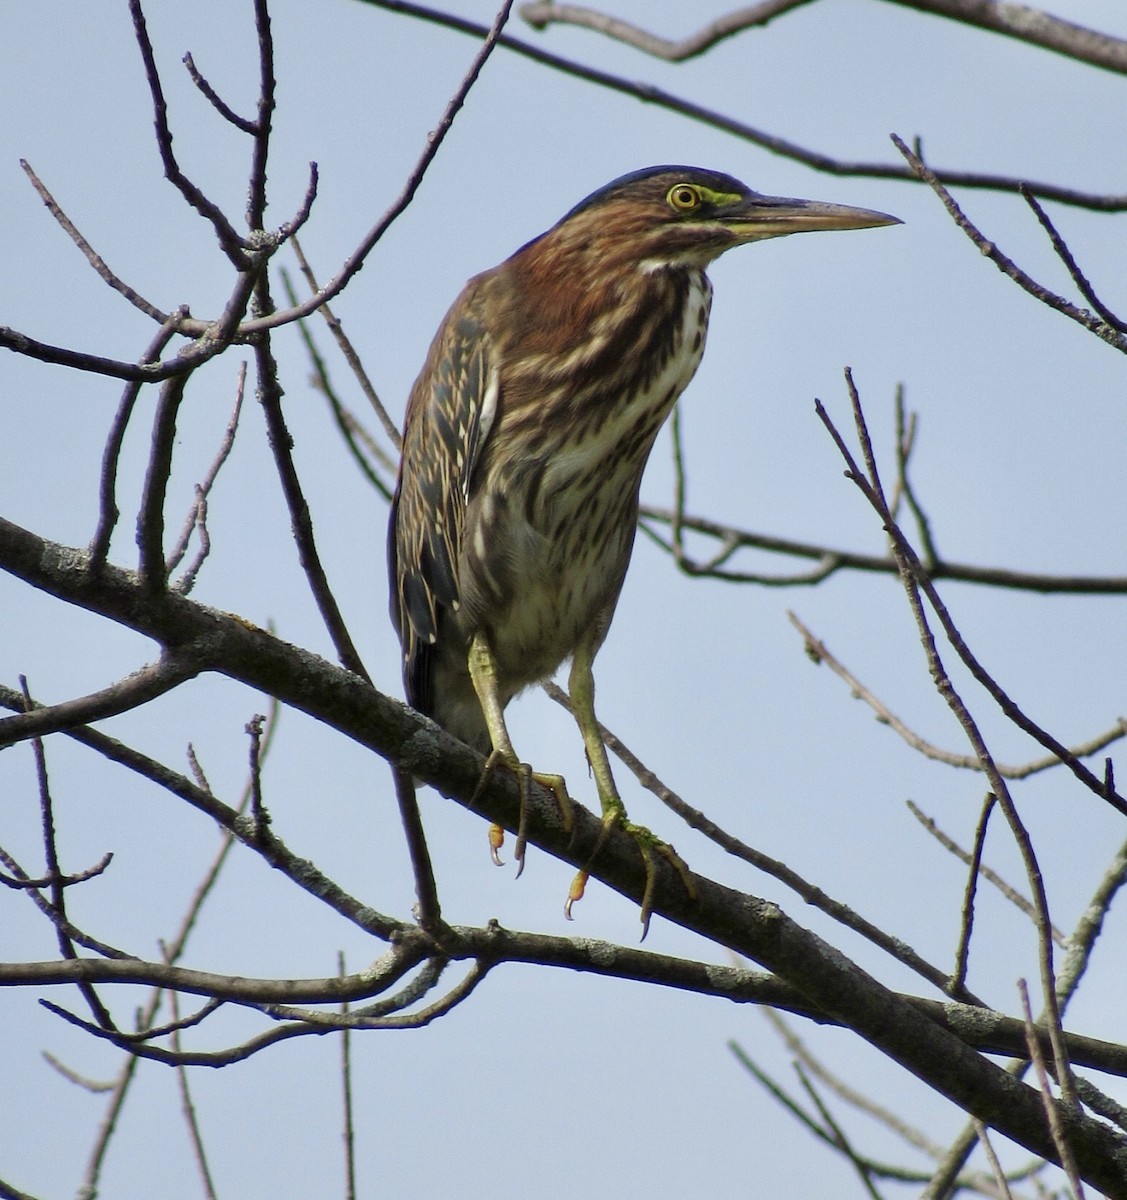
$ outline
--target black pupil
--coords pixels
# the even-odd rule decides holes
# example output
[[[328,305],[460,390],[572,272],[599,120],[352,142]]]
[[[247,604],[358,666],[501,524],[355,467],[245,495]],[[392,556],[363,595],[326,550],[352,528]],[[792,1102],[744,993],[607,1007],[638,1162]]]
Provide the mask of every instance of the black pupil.
[[[676,202],[687,208],[695,202],[695,195],[691,189],[684,187],[679,189],[676,194]]]

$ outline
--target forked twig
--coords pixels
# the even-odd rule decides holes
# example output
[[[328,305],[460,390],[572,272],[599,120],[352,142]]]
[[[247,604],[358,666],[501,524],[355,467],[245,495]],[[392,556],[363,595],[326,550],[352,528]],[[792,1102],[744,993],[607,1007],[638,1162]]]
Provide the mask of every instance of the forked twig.
[[[888,726],[909,745],[927,758],[961,769],[981,771],[981,765],[974,755],[956,753],[934,745],[913,730],[841,661],[791,610],[787,610],[787,618],[802,636],[806,653],[817,665],[825,665],[849,687],[851,695],[872,709],[877,721]],[[1127,718],[1120,717],[1109,730],[1070,749],[1068,753],[1078,759],[1094,754],[1127,735]],[[1022,779],[1064,764],[1055,753],[1021,764],[996,764],[999,774],[1008,779]]]
[[[847,474],[879,515],[900,565],[903,586],[918,627],[935,687],[955,715],[980,761],[995,796],[1007,820],[1026,869],[1035,906],[1042,985],[1048,1028],[1064,1099],[1068,1103],[1075,1103],[1075,1090],[1064,1046],[1054,968],[1047,898],[1039,864],[1027,830],[1020,817],[977,724],[953,684],[943,664],[921,599],[925,594],[951,646],[976,677],[985,677],[993,687],[992,696],[1002,691],[974,659],[909,543],[888,510],[860,400],[850,370],[845,371],[856,430],[866,467],[863,473],[819,400],[815,408],[847,465]],[[1026,725],[1033,724],[1021,714]]]
[[[980,875],[994,886],[1007,900],[1031,919],[1035,919],[1034,909],[1030,902],[991,868],[981,863],[981,841],[984,837],[986,823],[994,805],[994,797],[989,793],[985,800],[975,838],[975,850],[969,853],[938,827],[934,819],[928,816],[911,800],[907,800],[907,807],[926,830],[947,850],[969,866],[973,866],[975,875]],[[1051,927],[1053,941],[1064,949],[1069,945],[1069,939],[1055,925]]]
[[[1005,254],[972,223],[934,172],[895,133],[891,139],[918,178],[929,185],[936,193],[957,225],[987,258],[1006,275],[1035,298],[1085,327],[1114,348],[1127,354],[1127,335],[1102,317],[1081,308],[1037,282]],[[1023,185],[1030,194],[1033,188]]]

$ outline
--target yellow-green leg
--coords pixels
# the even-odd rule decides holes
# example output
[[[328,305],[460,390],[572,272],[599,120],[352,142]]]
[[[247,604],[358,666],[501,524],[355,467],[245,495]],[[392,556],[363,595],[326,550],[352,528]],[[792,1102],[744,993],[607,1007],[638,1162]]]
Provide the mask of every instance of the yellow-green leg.
[[[492,749],[471,802],[475,801],[487,785],[498,765],[503,765],[514,772],[519,782],[520,806],[514,856],[518,864],[518,878],[523,870],[525,854],[529,787],[533,780],[552,791],[556,798],[566,830],[570,831],[573,823],[572,802],[562,775],[533,772],[528,764],[521,761],[513,748],[504,719],[496,660],[483,635],[479,633],[473,638],[468,655],[469,672],[485,718],[491,741]],[[489,843],[492,860],[498,866],[503,865],[498,853],[504,841],[504,829],[496,822],[489,829]]]
[[[657,875],[653,854],[655,850],[669,860],[681,877],[689,894],[695,898],[695,889],[687,866],[670,845],[661,841],[648,829],[630,822],[614,781],[606,748],[595,713],[593,668],[594,650],[584,642],[574,653],[569,679],[569,692],[574,716],[583,737],[587,756],[597,787],[603,819],[603,829],[591,854],[592,861],[601,848],[610,829],[618,825],[634,839],[642,856],[645,870],[645,882],[640,918],[643,925],[643,940],[648,930]],[[583,897],[588,877],[587,870],[580,870],[571,884],[564,914],[570,920],[572,905]]]

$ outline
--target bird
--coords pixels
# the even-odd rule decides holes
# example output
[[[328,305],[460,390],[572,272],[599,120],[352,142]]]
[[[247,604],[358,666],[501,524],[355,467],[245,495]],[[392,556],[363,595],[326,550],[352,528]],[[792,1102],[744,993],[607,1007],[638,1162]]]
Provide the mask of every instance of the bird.
[[[532,778],[553,789],[569,829],[572,802],[561,776],[532,772],[514,750],[503,715],[509,700],[571,660],[567,689],[599,797],[604,832],[617,826],[635,835],[647,869],[642,925],[648,929],[655,846],[689,876],[671,848],[628,821],[595,714],[593,662],[607,635],[632,554],[642,476],[655,438],[702,359],[713,292],[705,270],[716,257],[739,245],[805,231],[860,229],[901,223],[889,214],[850,206],[759,194],[728,174],[690,166],[660,165],[625,174],[593,192],[502,263],[470,280],[444,317],[409,396],[388,532],[391,617],[402,647],[404,686],[408,704],[487,757],[482,783],[501,765],[521,779],[521,820],[515,854],[523,869],[525,803]],[[588,873],[581,869],[569,893],[565,915],[583,892]],[[504,832],[495,824],[490,831],[490,850],[496,863]]]

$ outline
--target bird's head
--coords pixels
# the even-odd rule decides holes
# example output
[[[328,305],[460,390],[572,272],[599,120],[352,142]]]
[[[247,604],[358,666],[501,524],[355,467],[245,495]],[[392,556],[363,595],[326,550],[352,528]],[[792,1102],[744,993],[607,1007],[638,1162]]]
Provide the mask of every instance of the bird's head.
[[[666,165],[648,168],[622,176],[591,194],[567,213],[545,237],[560,244],[619,261],[624,256],[649,269],[677,266],[703,267],[725,251],[737,245],[805,231],[866,228],[900,223],[898,218],[880,212],[831,203],[761,195],[729,175],[694,167]]]

